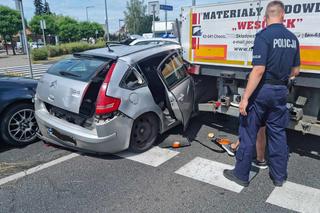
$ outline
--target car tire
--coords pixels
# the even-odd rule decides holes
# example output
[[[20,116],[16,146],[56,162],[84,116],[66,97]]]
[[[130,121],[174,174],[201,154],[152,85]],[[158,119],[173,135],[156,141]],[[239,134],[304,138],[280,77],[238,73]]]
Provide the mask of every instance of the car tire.
[[[157,117],[153,114],[149,113],[143,115],[139,117],[135,120],[133,125],[131,134],[129,150],[133,152],[138,153],[144,152],[148,150],[152,147],[156,140],[158,136],[159,132],[159,123]]]
[[[3,142],[9,145],[20,147],[25,146],[34,142],[38,140],[36,135],[38,128],[35,118],[33,105],[30,103],[19,103],[9,108],[2,114],[3,118],[0,124],[0,131]]]

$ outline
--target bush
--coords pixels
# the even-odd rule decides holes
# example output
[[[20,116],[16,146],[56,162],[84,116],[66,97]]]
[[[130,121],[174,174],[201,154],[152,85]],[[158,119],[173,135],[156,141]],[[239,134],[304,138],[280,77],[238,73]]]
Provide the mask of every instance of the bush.
[[[50,46],[52,45],[43,48],[37,49],[32,50],[32,57],[34,61],[41,60],[45,60],[49,57],[54,57],[64,55],[71,54],[88,50],[93,49],[105,47],[105,42],[103,41],[99,41],[95,44],[94,45],[84,42],[79,42],[67,43],[55,46]]]
[[[63,49],[58,46],[48,46],[47,48],[48,52],[48,56],[50,57],[54,57],[63,55]]]
[[[34,61],[41,60],[47,60],[48,58],[48,52],[47,48],[43,47],[44,48],[34,49],[32,51],[32,58]]]
[[[87,43],[84,43],[80,42],[78,43],[69,43],[65,44],[65,48],[69,50],[68,52],[71,53],[81,52],[86,50],[90,49],[90,46],[93,46]]]

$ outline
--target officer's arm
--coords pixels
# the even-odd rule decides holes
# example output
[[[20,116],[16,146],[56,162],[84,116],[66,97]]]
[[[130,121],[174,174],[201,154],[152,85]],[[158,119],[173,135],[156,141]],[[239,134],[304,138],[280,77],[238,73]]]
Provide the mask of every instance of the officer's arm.
[[[294,67],[291,69],[291,73],[290,78],[292,78],[298,76],[300,73],[300,66],[296,67]]]
[[[265,66],[260,66],[260,65],[258,66],[254,66],[252,72],[250,73],[247,85],[245,92],[243,96],[243,100],[244,100],[248,101],[252,94],[255,90],[259,84],[262,78],[265,71]]]

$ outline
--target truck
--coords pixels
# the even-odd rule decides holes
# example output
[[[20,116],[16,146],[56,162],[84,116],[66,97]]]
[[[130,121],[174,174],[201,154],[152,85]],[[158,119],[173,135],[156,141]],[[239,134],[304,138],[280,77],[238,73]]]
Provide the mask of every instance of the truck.
[[[266,22],[264,18],[266,7],[269,1],[265,0],[252,0],[221,3],[214,3],[205,5],[182,7],[181,12],[180,40],[184,59],[194,66],[190,71],[195,77],[197,90],[200,95],[198,107],[200,111],[209,111],[231,116],[239,116],[239,104],[247,81],[247,77],[252,67],[252,53],[255,37],[258,32],[266,27]],[[295,80],[289,96],[287,106],[290,113],[290,123],[288,128],[307,134],[320,136],[320,31],[317,26],[320,22],[320,1],[314,0],[285,0],[285,7],[286,16],[283,24],[296,35],[300,42],[301,60],[301,73]]]

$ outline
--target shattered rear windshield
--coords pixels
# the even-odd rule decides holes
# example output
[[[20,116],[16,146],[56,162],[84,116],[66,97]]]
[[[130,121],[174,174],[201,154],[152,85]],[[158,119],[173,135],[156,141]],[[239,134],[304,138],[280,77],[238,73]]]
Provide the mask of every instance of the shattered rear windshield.
[[[108,61],[94,58],[72,57],[71,58],[65,59],[60,61],[55,64],[50,68],[49,67],[48,73],[51,74],[64,77],[87,82],[91,79],[94,74],[104,66]]]

